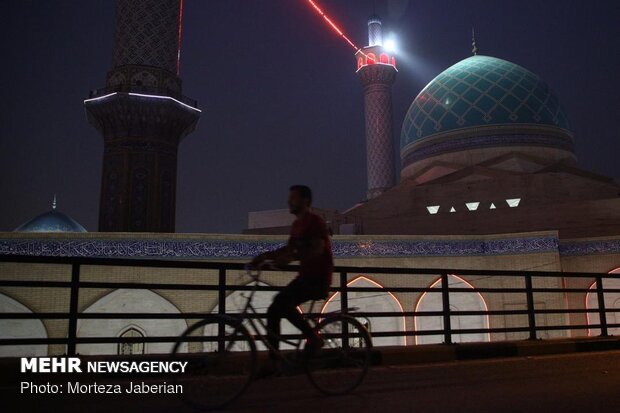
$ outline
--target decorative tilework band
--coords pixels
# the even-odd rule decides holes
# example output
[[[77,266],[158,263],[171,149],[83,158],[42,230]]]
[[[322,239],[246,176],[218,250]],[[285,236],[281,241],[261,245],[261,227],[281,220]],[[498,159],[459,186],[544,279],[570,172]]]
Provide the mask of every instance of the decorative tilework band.
[[[215,240],[163,240],[125,239],[121,240],[107,239],[22,239],[6,238],[0,240],[0,255],[61,256],[92,257],[108,257],[186,259],[245,259],[283,245],[283,241]],[[481,240],[372,240],[362,241],[334,240],[333,249],[336,258],[375,257],[447,256],[486,256],[552,252],[558,251],[558,239],[550,236]]]
[[[490,147],[529,146],[551,147],[549,148],[563,149],[568,152],[574,152],[574,145],[572,140],[567,137],[547,135],[540,135],[508,134],[506,135],[497,135],[470,137],[455,139],[444,140],[444,141],[421,146],[405,153],[401,156],[403,168],[404,167],[420,160],[447,153]]]

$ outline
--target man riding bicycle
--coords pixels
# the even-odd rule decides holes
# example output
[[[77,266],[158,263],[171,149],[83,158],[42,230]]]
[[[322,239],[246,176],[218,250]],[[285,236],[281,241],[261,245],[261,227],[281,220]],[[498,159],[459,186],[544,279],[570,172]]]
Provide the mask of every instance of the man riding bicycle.
[[[312,354],[322,347],[324,343],[323,339],[313,331],[310,325],[297,310],[297,306],[306,301],[326,298],[332,281],[333,261],[330,238],[326,224],[322,218],[311,211],[312,195],[311,189],[304,185],[294,185],[290,187],[288,202],[290,212],[296,216],[291,228],[290,235],[287,245],[276,250],[260,254],[253,259],[250,265],[255,268],[259,268],[267,261],[274,261],[276,265],[282,266],[296,260],[300,261],[300,270],[298,275],[280,292],[276,295],[267,312],[267,327],[273,334],[269,335],[268,340],[275,350],[279,348],[280,323],[282,318],[286,318],[303,333],[307,340],[304,350],[305,354]],[[271,352],[271,358],[275,360],[278,356]]]

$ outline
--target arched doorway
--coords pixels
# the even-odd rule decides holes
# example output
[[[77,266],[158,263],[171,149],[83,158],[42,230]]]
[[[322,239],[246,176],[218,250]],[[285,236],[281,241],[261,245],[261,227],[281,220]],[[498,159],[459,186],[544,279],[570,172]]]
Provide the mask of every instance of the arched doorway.
[[[608,292],[610,293],[605,292],[604,295],[605,309],[620,309],[620,293]],[[593,282],[589,288],[591,292],[586,293],[585,303],[587,309],[597,309],[599,308],[596,290],[596,282]],[[608,279],[603,279],[603,289],[620,289],[620,278],[612,278]],[[620,324],[620,313],[616,312],[606,312],[606,319],[608,324]],[[587,325],[596,325],[600,323],[600,317],[598,313],[592,312],[594,313],[587,313]],[[588,330],[588,336],[594,336],[602,334],[599,328],[593,328]],[[620,328],[608,328],[608,334],[613,335],[620,335]],[[609,274],[620,274],[620,268],[609,271]]]
[[[450,293],[450,307],[452,311],[487,311],[487,306],[481,294],[465,292]],[[479,315],[477,316],[451,316],[450,320],[452,329],[480,329],[489,327],[489,316]],[[424,292],[415,307],[416,312],[427,312],[442,311],[442,295],[438,292],[428,293]],[[414,318],[415,331],[434,330],[443,330],[443,316],[419,316]],[[478,333],[476,334],[452,334],[452,342],[481,342],[490,341],[490,335],[486,333]],[[463,279],[455,275],[448,275],[448,281],[450,288],[473,288],[473,286]],[[443,334],[438,335],[430,335],[416,336],[416,344],[443,343]],[[442,289],[441,277],[431,284],[429,288]]]
[[[137,355],[145,353],[145,347],[146,347],[144,342],[127,342],[123,343],[118,343],[118,355]],[[136,326],[130,326],[125,329],[119,336],[123,338],[142,338],[147,335]]]
[[[225,307],[228,314],[240,313],[243,309],[250,291],[234,291],[226,297],[226,302]],[[274,298],[278,291],[263,291],[257,290],[253,298],[252,305],[258,313],[266,313]],[[281,334],[285,335],[290,334],[299,334],[300,332],[287,320],[283,318],[281,326]],[[213,336],[217,334],[215,324],[205,325],[204,335]],[[243,351],[248,350],[244,342],[236,342],[231,349],[234,351]],[[204,351],[214,351],[217,347],[217,343],[213,342],[204,342]],[[256,345],[258,350],[267,350],[266,346],[258,339]],[[280,343],[280,349],[289,349],[293,347],[285,343]],[[217,314],[219,310],[219,305],[216,305],[210,313]],[[257,281],[253,281],[247,284],[248,287],[257,285]],[[258,282],[258,286],[270,286],[263,282]],[[248,327],[249,321],[245,319],[244,324]],[[265,330],[260,332],[265,335]],[[261,321],[266,322],[266,320]]]
[[[376,292],[350,291],[348,294],[348,306],[353,307],[360,312],[403,312],[403,308],[394,295],[389,292]],[[358,317],[359,321],[366,326],[371,334],[379,332],[405,331],[405,318],[401,316],[393,317]],[[364,276],[360,276],[346,283],[349,287],[364,288],[384,288],[381,284]],[[373,346],[406,345],[406,338],[403,336],[395,336],[393,337],[373,337]],[[320,312],[325,313],[335,311],[340,311],[341,307],[340,293],[335,293],[328,300]],[[355,316],[354,311],[350,315]]]
[[[47,332],[42,322],[38,319],[0,319],[0,338],[5,339],[10,339],[43,338],[47,338]],[[0,348],[0,357],[31,356],[46,356],[48,353],[48,345],[24,345],[8,346],[2,345]],[[0,293],[0,313],[33,313],[30,309],[16,300],[10,297]]]
[[[181,319],[138,319],[125,318],[121,319],[83,319],[78,321],[77,337],[118,337],[133,329],[141,335],[146,337],[165,336],[177,336],[183,333],[187,327],[185,320]],[[166,299],[152,291],[147,289],[117,289],[102,297],[86,309],[83,313],[180,313],[176,306]],[[77,353],[86,355],[97,354],[119,354],[119,343],[99,343],[97,344],[77,344]],[[174,343],[150,343],[143,343],[142,352],[146,354],[166,354],[170,352]],[[187,351],[186,344],[180,351]]]

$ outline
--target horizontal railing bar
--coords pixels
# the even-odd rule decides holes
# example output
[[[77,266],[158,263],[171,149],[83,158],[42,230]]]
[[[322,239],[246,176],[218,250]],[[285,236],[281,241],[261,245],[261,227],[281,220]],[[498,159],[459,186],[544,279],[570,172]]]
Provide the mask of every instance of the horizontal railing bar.
[[[205,261],[127,258],[77,257],[49,257],[5,254],[0,256],[0,262],[42,263],[55,264],[74,264],[83,265],[106,266],[153,267],[162,268],[222,269],[235,270],[244,270],[245,263]],[[563,277],[590,278],[594,277],[611,278],[617,277],[617,275],[605,273],[581,272],[567,272],[516,270],[481,270],[459,269],[419,268],[399,268],[336,266],[334,272],[386,274],[435,275],[439,275],[443,273],[476,276],[498,276],[521,277],[525,275],[530,275],[534,277]],[[297,271],[299,266],[288,265],[278,269],[266,269],[263,271]]]
[[[78,313],[77,319],[127,319],[131,318],[142,319],[198,319],[216,317],[218,313]],[[348,314],[355,317],[367,317],[371,318],[392,317],[435,317],[444,315],[442,311],[425,311],[385,312],[361,312],[355,311]],[[18,313],[5,312],[0,314],[0,319],[69,319],[69,314],[62,312]],[[467,310],[451,311],[451,316],[482,316],[505,315],[524,315],[529,312],[525,309],[522,310],[496,310],[482,311]],[[544,309],[536,310],[534,314],[573,314],[596,313],[600,311],[596,308],[589,309]],[[233,317],[263,319],[267,317],[266,313],[247,314],[227,313]],[[323,318],[328,317],[330,313],[303,313],[306,317],[315,318]],[[609,313],[620,313],[620,308],[605,309]]]
[[[117,337],[78,337],[74,340],[76,344],[94,344],[154,342],[164,343],[169,342],[177,342],[178,336],[158,336],[156,337],[129,337],[125,338]],[[0,339],[0,345],[16,345],[39,344],[68,344],[69,338],[51,338],[47,339],[35,338],[30,339]],[[419,331],[396,331],[378,332],[372,333],[372,337],[414,336],[433,335],[441,335],[443,330],[421,330]],[[472,329],[471,334],[493,332],[517,332],[526,331],[528,327],[515,327],[508,328],[477,331]],[[198,335],[198,336],[183,337],[183,342],[192,341],[218,341],[217,336],[207,337]],[[453,330],[454,335],[457,330]]]
[[[79,283],[79,288],[132,289],[177,290],[217,291],[221,288],[216,284],[183,284],[161,283],[137,283],[115,282],[95,282],[83,281]],[[435,293],[441,293],[441,289],[424,287],[347,287],[347,291],[352,292],[397,292],[410,293],[414,292]],[[67,288],[71,287],[71,282],[47,281],[34,281],[0,280],[0,287],[37,287],[41,288],[54,287]],[[449,288],[450,292],[459,293],[511,293],[522,294],[526,292],[525,288],[468,288]],[[284,290],[285,286],[260,286],[256,287],[247,285],[228,285],[224,288],[228,291],[278,291]],[[590,288],[532,288],[532,293],[585,293],[592,292]],[[604,289],[608,293],[620,293],[620,289]],[[338,292],[343,288],[333,286],[329,291]]]
[[[0,287],[43,287],[47,288],[51,287],[56,288],[70,288],[71,284],[69,281],[47,281],[31,280],[33,281],[25,280],[0,280]]]
[[[78,344],[119,343],[142,342],[177,342],[178,336],[158,336],[156,337],[129,337],[125,338],[119,337],[77,337],[74,341]],[[0,345],[59,344],[68,344],[69,338],[15,338],[13,339],[0,339]],[[525,332],[529,330],[528,326],[522,327],[495,328],[481,329],[453,329],[451,334],[479,334],[498,333]],[[408,330],[406,331],[391,331],[373,332],[372,337],[413,336],[438,335],[443,335],[443,330]],[[586,329],[600,329],[600,324],[594,324],[590,325],[550,326],[538,326],[536,330]],[[218,337],[192,336],[186,337],[182,341],[217,341]],[[288,339],[303,337],[300,335],[285,335],[282,337]],[[608,328],[620,328],[620,324],[608,324]]]
[[[125,338],[117,337],[79,337],[74,340],[76,344],[84,344],[137,343],[173,343],[177,341],[178,337],[176,336],[155,336],[153,337],[129,337]],[[17,345],[40,344],[68,344],[70,340],[67,338],[53,338],[49,339],[0,339],[0,345]],[[214,336],[210,337],[204,336],[192,336],[183,338],[183,342],[192,341],[218,341],[218,337]],[[229,338],[227,341],[231,341]]]
[[[485,329],[452,329],[452,334],[476,334],[499,333],[522,332],[526,332],[530,329],[527,325],[522,327],[491,328]],[[400,331],[372,332],[372,337],[414,336],[419,335],[443,335],[444,331],[440,329],[436,330]],[[565,326],[545,326],[537,327],[537,330],[543,330],[572,329],[595,329],[600,328],[600,324],[594,324],[590,325],[574,325],[563,327]],[[616,328],[620,327],[620,324],[609,324],[608,328]]]

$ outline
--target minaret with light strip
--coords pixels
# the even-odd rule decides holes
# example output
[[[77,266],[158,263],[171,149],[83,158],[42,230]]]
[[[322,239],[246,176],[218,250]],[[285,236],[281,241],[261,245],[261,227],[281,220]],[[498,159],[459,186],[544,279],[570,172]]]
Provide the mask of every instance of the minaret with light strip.
[[[197,102],[182,95],[182,88],[179,70],[183,5],[183,0],[116,0],[116,26],[111,70],[107,73],[105,87],[91,92],[84,102],[88,120],[103,135],[104,147],[99,216],[99,232],[174,232],[177,170],[177,151],[180,141],[195,129],[200,115]]]
[[[394,146],[393,139],[391,89],[397,74],[395,56],[383,47],[382,23],[378,16],[372,15],[368,21],[369,45],[361,49],[356,53],[357,65],[357,74],[364,88],[365,120],[367,159],[367,176],[368,180],[367,195],[368,199],[376,197],[394,185]]]

